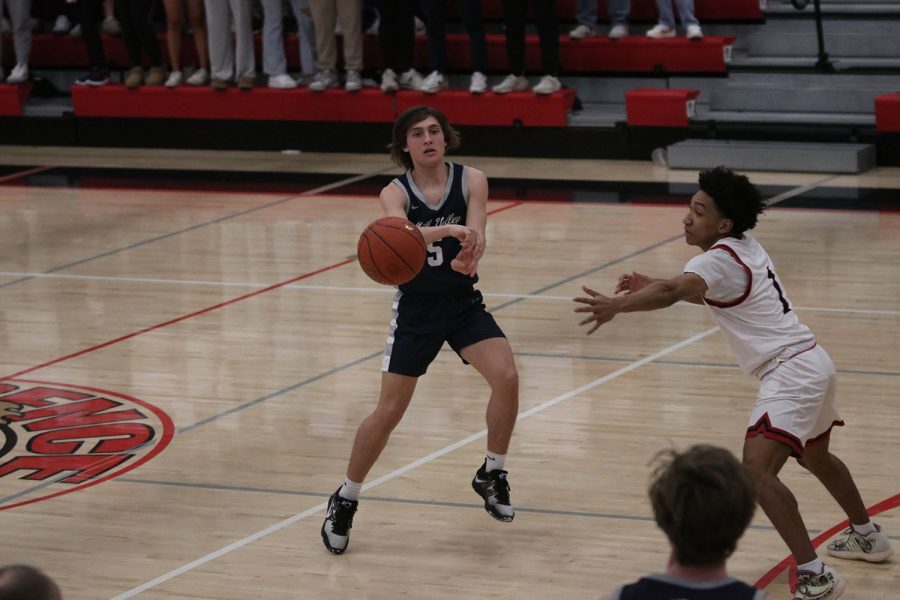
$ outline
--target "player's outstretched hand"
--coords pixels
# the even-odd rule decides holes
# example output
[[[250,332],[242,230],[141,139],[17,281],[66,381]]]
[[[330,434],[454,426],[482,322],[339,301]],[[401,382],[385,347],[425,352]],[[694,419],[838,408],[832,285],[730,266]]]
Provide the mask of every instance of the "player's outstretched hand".
[[[620,275],[615,290],[615,295],[625,291],[627,294],[636,292],[652,283],[653,279],[645,275],[635,272]]]
[[[586,305],[575,309],[575,312],[582,313],[592,313],[588,317],[579,322],[579,325],[584,325],[594,322],[593,326],[586,332],[588,336],[595,331],[603,324],[611,320],[617,313],[615,305],[615,299],[607,297],[600,293],[587,287],[583,286],[582,289],[590,297],[575,297],[572,301]]]
[[[469,248],[461,250],[451,262],[451,268],[456,271],[471,276],[475,276],[477,272],[479,257],[481,256],[476,254],[477,250],[474,246]]]

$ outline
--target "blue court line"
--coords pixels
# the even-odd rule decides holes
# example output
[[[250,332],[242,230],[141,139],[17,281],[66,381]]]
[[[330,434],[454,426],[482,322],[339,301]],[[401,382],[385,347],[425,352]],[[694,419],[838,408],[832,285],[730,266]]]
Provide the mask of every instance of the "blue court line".
[[[329,493],[301,491],[286,489],[199,483],[189,483],[173,481],[126,478],[121,477],[114,480],[118,482],[148,485],[157,485],[195,489],[283,495],[322,498],[330,497]],[[594,512],[588,511],[572,511],[515,506],[516,512],[568,517],[649,522],[656,521],[652,516]],[[484,510],[483,503],[467,503],[432,500],[419,500],[403,498],[393,498],[363,495],[359,500],[387,503],[467,509]],[[774,531],[774,527],[770,525],[749,525],[750,529]],[[823,530],[806,529],[811,536],[818,535]],[[900,536],[887,536],[893,540],[900,540]]]

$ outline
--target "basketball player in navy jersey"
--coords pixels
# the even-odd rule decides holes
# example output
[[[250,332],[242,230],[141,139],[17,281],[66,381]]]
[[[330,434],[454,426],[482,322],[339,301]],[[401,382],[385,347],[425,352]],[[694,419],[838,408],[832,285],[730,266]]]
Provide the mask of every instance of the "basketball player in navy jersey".
[[[671,552],[665,573],[649,575],[618,589],[603,600],[762,600],[768,597],[765,593],[727,575],[726,563],[751,520],[755,509],[755,485],[751,475],[727,449],[698,444],[683,453],[672,452],[655,470],[649,493],[657,525],[664,531],[671,545]]]
[[[417,383],[446,341],[466,364],[471,364],[486,380],[492,392],[487,407],[487,455],[471,484],[482,498],[487,512],[496,519],[507,523],[515,517],[510,501],[505,459],[518,412],[518,375],[510,345],[501,329],[486,310],[481,293],[476,288],[478,264],[485,250],[486,203],[488,196],[488,182],[482,171],[445,160],[445,151],[459,146],[459,136],[442,113],[426,105],[407,109],[394,123],[391,155],[395,162],[408,170],[381,190],[380,200],[386,216],[405,217],[418,226],[424,237],[428,253],[424,268],[412,281],[399,286],[393,302],[393,315],[383,362],[381,389],[377,407],[358,427],[344,482],[330,498],[321,533],[325,547],[335,555],[345,552],[362,484],[409,405]]]
[[[894,553],[888,537],[870,520],[857,487],[846,465],[829,450],[830,433],[834,425],[843,425],[835,404],[836,369],[827,352],[817,344],[813,334],[797,317],[770,257],[749,232],[766,206],[758,190],[745,178],[723,167],[700,172],[700,189],[691,199],[689,210],[683,221],[686,242],[704,251],[687,263],[682,274],[670,279],[654,279],[635,272],[620,276],[615,292],[627,294],[610,298],[584,286],[587,296],[573,299],[584,305],[574,310],[591,314],[579,324],[591,324],[589,334],[619,313],[662,309],[682,300],[707,305],[731,347],[742,370],[760,380],[758,396],[751,414],[743,448],[743,461],[756,478],[759,503],[791,551],[798,566],[798,583],[793,599],[836,599],[843,593],[847,582],[817,557],[792,492],[777,476],[791,455],[818,478],[848,516],[850,526],[826,548],[835,557],[881,563]]]

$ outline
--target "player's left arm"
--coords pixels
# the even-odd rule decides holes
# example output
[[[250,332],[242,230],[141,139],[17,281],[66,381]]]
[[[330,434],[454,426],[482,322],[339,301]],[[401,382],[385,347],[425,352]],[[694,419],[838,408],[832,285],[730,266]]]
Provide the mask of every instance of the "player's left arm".
[[[478,262],[483,255],[486,247],[486,208],[489,191],[487,177],[483,172],[468,166],[468,198],[466,224],[476,235],[475,243],[468,248],[464,248],[457,256],[451,264],[453,269],[473,276],[477,273]]]
[[[695,273],[685,273],[670,279],[653,281],[638,291],[622,296],[610,298],[587,287],[582,288],[589,296],[573,298],[575,302],[585,305],[575,309],[575,312],[590,313],[579,325],[594,323],[587,333],[591,334],[603,324],[611,320],[620,312],[629,312],[650,311],[668,307],[679,301],[691,299],[705,294],[708,288],[704,279]]]

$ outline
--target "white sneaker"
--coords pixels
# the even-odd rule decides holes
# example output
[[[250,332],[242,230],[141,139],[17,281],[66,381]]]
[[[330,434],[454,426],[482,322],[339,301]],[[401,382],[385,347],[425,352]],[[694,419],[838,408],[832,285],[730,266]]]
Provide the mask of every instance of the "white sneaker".
[[[292,89],[297,87],[297,84],[294,79],[285,73],[277,75],[271,76],[268,79],[268,87],[276,89]]]
[[[594,29],[585,25],[578,25],[573,29],[569,32],[568,36],[572,39],[577,40],[583,39],[591,37],[595,35]]]
[[[418,36],[422,35],[426,35],[426,27],[424,22],[418,16],[414,17],[415,27],[415,35]]]
[[[484,94],[487,90],[487,78],[482,72],[477,71],[472,74],[469,90],[470,94]]]
[[[876,525],[876,531],[865,535],[859,534],[849,526],[839,537],[828,544],[827,549],[829,555],[845,559],[857,559],[869,562],[881,562],[889,558],[894,552],[889,539],[882,531],[880,526]]]
[[[517,76],[511,73],[498,84],[492,87],[492,91],[497,94],[503,94],[515,91],[522,91],[528,89],[528,80],[523,76]]]
[[[628,36],[628,27],[624,24],[616,24],[609,30],[608,37],[611,39],[620,39]]]
[[[444,76],[439,71],[432,71],[422,82],[418,89],[423,92],[429,94],[433,94],[448,89],[449,85]]]
[[[65,14],[60,14],[56,19],[53,26],[52,31],[53,35],[62,35],[69,32],[72,27],[72,23]]]
[[[76,24],[69,32],[69,36],[70,35],[74,37],[80,37],[81,35],[81,26],[80,24]]]
[[[186,82],[188,85],[199,86],[203,86],[209,84],[209,75],[206,69],[201,68],[194,71],[191,76],[187,78]]]
[[[386,93],[395,92],[399,89],[396,73],[392,69],[388,68],[383,71],[380,86],[381,90]]]
[[[847,585],[843,578],[837,572],[825,565],[822,572],[818,574],[808,571],[797,571],[797,586],[792,597],[793,600],[837,600],[846,589]]]
[[[19,84],[26,83],[29,78],[29,70],[27,65],[21,64],[16,64],[7,79],[7,83],[12,84]]]
[[[164,84],[164,87],[169,88],[173,88],[177,87],[181,85],[183,81],[183,75],[181,71],[172,71],[169,75]]]
[[[362,81],[360,71],[348,70],[346,73],[344,86],[346,91],[351,93],[360,91],[362,87]]]
[[[549,95],[561,90],[561,84],[557,77],[546,75],[539,81],[539,83],[532,88],[533,92],[538,95]]]
[[[686,31],[686,35],[689,39],[694,40],[698,40],[702,39],[703,35],[702,30],[699,25],[693,24],[687,26]]]
[[[420,88],[422,84],[422,76],[414,69],[409,69],[409,70],[401,74],[398,79],[399,88],[416,90]]]
[[[663,24],[658,24],[646,32],[646,37],[656,39],[670,38],[675,37],[676,34],[675,29]]]
[[[102,22],[101,27],[102,32],[108,35],[121,35],[121,27],[117,19],[113,16],[109,16],[104,18]]]
[[[322,92],[328,89],[337,87],[339,83],[334,72],[327,70],[321,70],[316,75],[308,87],[309,90],[313,92]]]

